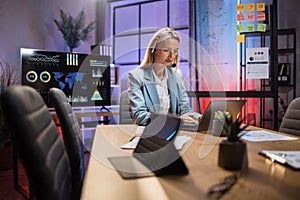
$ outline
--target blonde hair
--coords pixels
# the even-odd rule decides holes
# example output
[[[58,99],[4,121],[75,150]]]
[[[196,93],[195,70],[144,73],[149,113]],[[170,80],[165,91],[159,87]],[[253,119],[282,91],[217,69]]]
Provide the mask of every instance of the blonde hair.
[[[139,67],[141,68],[147,65],[154,63],[154,53],[158,44],[166,40],[167,39],[171,38],[176,39],[180,44],[180,38],[178,32],[173,29],[169,27],[165,27],[160,29],[154,34],[149,42],[148,46],[145,53],[144,58]],[[178,53],[176,56],[175,63],[178,68],[179,58]]]

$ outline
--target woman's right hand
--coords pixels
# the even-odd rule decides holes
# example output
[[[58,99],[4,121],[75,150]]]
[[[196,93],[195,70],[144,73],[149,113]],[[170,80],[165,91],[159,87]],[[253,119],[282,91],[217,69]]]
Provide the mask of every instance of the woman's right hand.
[[[194,124],[198,125],[199,121],[198,123],[198,118],[194,116],[196,115],[192,113],[187,113],[182,115],[181,114],[181,119],[182,119],[184,123],[190,124]]]

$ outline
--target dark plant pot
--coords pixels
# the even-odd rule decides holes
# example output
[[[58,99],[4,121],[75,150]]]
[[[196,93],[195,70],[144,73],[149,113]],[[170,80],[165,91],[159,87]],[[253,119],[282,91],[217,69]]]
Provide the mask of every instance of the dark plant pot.
[[[1,144],[0,149],[0,171],[12,169],[13,165],[13,153],[12,144],[13,144],[11,140],[6,140]]]
[[[220,143],[219,150],[218,165],[223,168],[226,169],[231,170],[235,170],[244,169],[248,167],[247,147],[245,142],[241,141],[232,141],[224,140]]]

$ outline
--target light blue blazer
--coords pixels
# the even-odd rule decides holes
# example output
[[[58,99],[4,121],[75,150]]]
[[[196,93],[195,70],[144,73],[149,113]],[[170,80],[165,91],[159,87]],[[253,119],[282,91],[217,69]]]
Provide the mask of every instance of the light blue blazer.
[[[157,89],[155,83],[155,78],[152,71],[152,67],[146,67],[144,68],[138,68],[133,70],[128,73],[129,83],[129,88],[128,92],[130,103],[131,113],[134,120],[136,124],[143,125],[147,125],[150,121],[150,111],[156,112],[160,112],[160,103]],[[181,70],[169,67],[166,67],[166,71],[168,74],[167,84],[168,86],[170,98],[170,107],[169,112],[178,115],[182,115],[186,113],[193,113],[193,112],[188,102],[188,98],[182,79]],[[199,113],[195,113],[198,118],[200,115]]]

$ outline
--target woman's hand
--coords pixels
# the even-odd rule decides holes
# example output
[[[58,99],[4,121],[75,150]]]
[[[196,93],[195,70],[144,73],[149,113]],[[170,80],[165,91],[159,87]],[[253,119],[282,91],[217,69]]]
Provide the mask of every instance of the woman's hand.
[[[198,125],[199,121],[198,123],[198,117],[197,119],[193,113],[187,113],[182,115],[181,114],[181,119],[182,119],[184,123],[190,124],[194,124]]]

